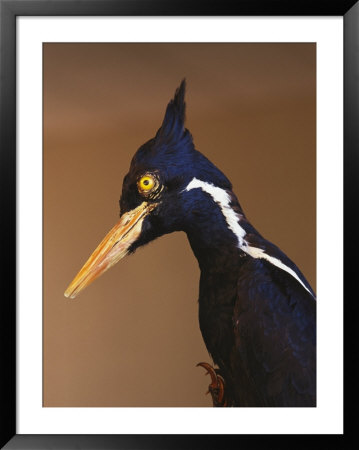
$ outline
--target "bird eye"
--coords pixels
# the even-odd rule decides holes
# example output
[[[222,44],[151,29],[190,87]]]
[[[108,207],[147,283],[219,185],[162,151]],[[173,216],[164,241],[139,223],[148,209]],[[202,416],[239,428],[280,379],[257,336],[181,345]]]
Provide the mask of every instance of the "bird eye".
[[[146,193],[152,190],[154,187],[156,183],[156,182],[155,178],[151,175],[150,174],[146,174],[139,179],[137,183],[138,188],[141,193]]]

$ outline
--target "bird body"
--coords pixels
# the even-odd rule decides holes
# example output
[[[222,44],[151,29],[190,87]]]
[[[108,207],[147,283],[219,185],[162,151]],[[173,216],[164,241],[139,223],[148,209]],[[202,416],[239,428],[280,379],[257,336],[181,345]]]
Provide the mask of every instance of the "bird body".
[[[199,319],[201,331],[208,350],[226,382],[227,396],[235,406],[313,406],[315,402],[315,361],[316,357],[315,320],[316,306],[313,292],[298,268],[275,246],[261,236],[246,219],[234,194],[226,191],[212,192],[220,211],[227,207],[236,217],[232,225],[224,213],[207,215],[211,210],[204,200],[196,210],[196,218],[187,232],[188,238],[201,270],[199,301]],[[191,185],[200,190],[201,183],[196,181]]]
[[[225,406],[316,406],[316,302],[314,293],[306,280],[294,263],[276,246],[263,238],[247,219],[232,189],[231,183],[221,171],[194,147],[192,136],[184,126],[185,114],[185,82],[183,82],[168,105],[162,125],[155,137],[140,147],[132,159],[129,172],[124,179],[120,202],[121,216],[120,220],[101,243],[66,291],[65,296],[73,297],[102,273],[128,253],[164,234],[179,231],[185,231],[201,271],[199,294],[199,324],[205,344],[225,384]]]

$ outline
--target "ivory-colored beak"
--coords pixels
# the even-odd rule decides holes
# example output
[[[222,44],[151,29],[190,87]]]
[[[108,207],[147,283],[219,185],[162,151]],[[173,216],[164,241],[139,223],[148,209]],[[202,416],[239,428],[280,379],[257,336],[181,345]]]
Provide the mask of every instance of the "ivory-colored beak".
[[[138,238],[141,233],[142,225],[144,218],[158,205],[151,203],[144,202],[136,208],[122,215],[119,221],[110,231],[101,242],[65,291],[64,295],[70,298],[74,298],[86,287],[107,270],[114,265],[121,259],[128,254],[130,247]]]

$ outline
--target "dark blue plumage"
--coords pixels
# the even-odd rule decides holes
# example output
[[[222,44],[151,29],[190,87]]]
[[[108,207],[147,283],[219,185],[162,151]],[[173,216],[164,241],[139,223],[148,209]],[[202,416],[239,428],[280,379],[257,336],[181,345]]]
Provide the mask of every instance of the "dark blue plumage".
[[[101,273],[126,254],[164,234],[180,230],[186,233],[201,271],[199,295],[199,324],[207,348],[225,384],[225,401],[218,401],[218,406],[316,406],[316,303],[313,291],[295,264],[277,247],[263,238],[246,218],[226,176],[195,148],[191,134],[184,126],[185,114],[185,81],[183,81],[168,105],[162,125],[153,139],[141,146],[132,159],[129,171],[124,180],[120,203],[121,219],[96,250],[65,294],[72,297]],[[220,397],[212,391],[213,399]]]

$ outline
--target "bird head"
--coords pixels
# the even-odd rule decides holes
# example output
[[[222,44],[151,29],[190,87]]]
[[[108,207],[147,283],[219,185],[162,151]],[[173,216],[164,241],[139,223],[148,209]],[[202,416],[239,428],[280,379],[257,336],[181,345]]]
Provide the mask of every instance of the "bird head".
[[[231,191],[231,183],[221,171],[194,147],[192,135],[185,127],[185,92],[186,84],[184,79],[167,106],[162,124],[154,137],[141,146],[133,156],[128,173],[124,178],[120,203],[120,219],[105,237],[76,276],[65,292],[66,297],[74,298],[87,286],[126,255],[133,252],[139,247],[162,235],[176,231],[189,231],[195,222],[202,221],[205,225],[208,214],[213,214],[213,199],[201,189],[195,189],[199,183],[226,191]]]

